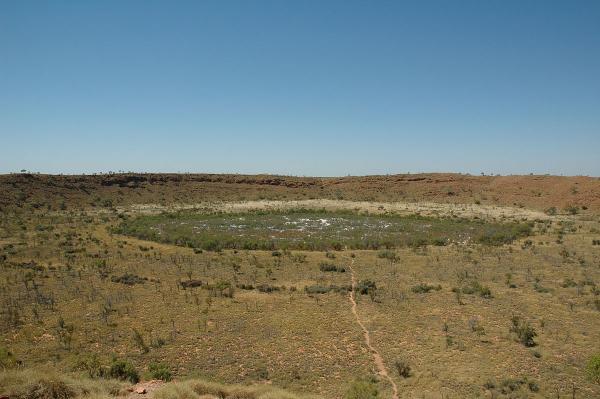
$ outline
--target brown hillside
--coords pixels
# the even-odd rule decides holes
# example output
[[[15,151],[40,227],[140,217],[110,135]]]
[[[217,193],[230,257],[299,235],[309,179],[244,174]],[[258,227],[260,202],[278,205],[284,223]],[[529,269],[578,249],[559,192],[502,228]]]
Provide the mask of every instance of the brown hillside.
[[[600,178],[591,177],[527,176],[478,176],[439,173],[435,174],[397,175],[323,178],[315,177],[294,177],[267,175],[172,174],[49,175],[27,174],[0,175],[0,205],[7,208],[12,205],[56,208],[61,206],[72,207],[118,206],[145,203],[192,203],[215,200],[298,199],[323,198],[382,201],[422,201],[452,203],[475,203],[509,206],[520,206],[540,210],[555,206],[559,211],[567,207],[575,206],[593,211],[600,211]]]

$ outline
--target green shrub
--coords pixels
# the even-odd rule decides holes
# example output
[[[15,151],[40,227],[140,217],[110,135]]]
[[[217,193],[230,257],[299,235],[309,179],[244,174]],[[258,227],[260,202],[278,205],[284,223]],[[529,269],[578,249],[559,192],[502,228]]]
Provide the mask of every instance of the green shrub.
[[[402,360],[397,360],[394,364],[398,373],[401,377],[407,378],[410,377],[411,373],[411,368],[409,364],[406,361]]]
[[[41,379],[28,387],[28,391],[23,396],[24,399],[70,399],[76,397],[76,392],[72,389],[62,380],[55,378],[50,378],[46,379]]]
[[[148,368],[150,375],[152,379],[156,379],[168,382],[172,380],[172,374],[168,367],[164,364],[160,363],[151,363]]]
[[[462,293],[470,295],[478,295],[484,298],[488,299],[492,298],[492,294],[490,288],[486,286],[481,285],[478,281],[472,279],[468,284],[461,288],[453,288],[452,292],[456,292],[456,290],[460,290]]]
[[[337,266],[333,264],[323,262],[325,263],[321,263],[319,269],[323,272],[334,272],[343,273],[347,270],[342,266]]]
[[[539,386],[535,381],[531,381],[527,383],[529,390],[532,392],[539,392]]]
[[[324,286],[318,285],[314,285],[310,286],[306,286],[304,291],[308,294],[324,294],[328,293],[331,289],[332,288]]]
[[[490,288],[486,286],[480,286],[479,293],[480,296],[487,299],[492,298],[492,294]]]
[[[565,279],[561,285],[561,287],[565,288],[572,287],[576,287],[577,285],[577,283],[572,279],[569,278]]]
[[[441,285],[433,286],[435,285],[430,285],[423,283],[421,283],[411,288],[411,291],[415,293],[427,293],[433,290],[438,291],[442,289]]]
[[[69,350],[71,349],[71,345],[74,329],[74,324],[70,324],[66,323],[64,319],[60,316],[57,322],[57,327],[56,329],[59,341],[62,347]]]
[[[135,344],[142,353],[148,353],[150,349],[149,348],[146,344],[143,337],[139,331],[135,329],[133,329],[133,339]]]
[[[203,243],[202,249],[209,251],[220,252],[223,248],[223,247],[222,243],[216,240],[208,240]]]
[[[85,371],[90,378],[100,378],[106,376],[106,370],[101,364],[100,360],[96,354],[92,354],[88,356],[83,356],[78,359],[75,364],[74,370],[79,371]]]
[[[471,318],[468,323],[470,328],[472,332],[476,333],[478,335],[485,335],[485,331],[484,327],[480,325],[478,320],[475,318]]]
[[[111,279],[112,282],[119,283],[132,286],[132,285],[139,284],[144,284],[147,279],[133,274],[127,273],[126,273],[121,276],[112,276]]]
[[[517,316],[513,316],[511,322],[512,320],[512,325],[509,331],[516,334],[518,339],[523,345],[527,347],[531,347],[536,346],[534,339],[537,335],[534,329],[529,322],[522,320]]]
[[[195,279],[188,279],[190,280],[181,281],[180,284],[183,289],[200,287],[204,284],[203,283],[201,280]]]
[[[18,365],[18,362],[13,354],[8,350],[6,348],[0,347],[0,369],[9,369],[14,367]]]
[[[532,230],[532,225],[530,224],[520,223],[522,224],[516,224],[509,229],[502,229],[497,227],[489,228],[478,238],[478,242],[485,245],[495,246],[499,246],[512,243],[516,239],[530,235]]]
[[[569,206],[565,208],[565,212],[566,211],[571,215],[575,215],[579,213],[579,208],[576,206]]]
[[[427,246],[428,242],[425,238],[412,238],[408,240],[407,244],[410,248],[417,249]]]
[[[265,293],[269,293],[282,290],[281,289],[281,288],[277,286],[266,284],[261,284],[256,287],[257,288],[259,292]]]
[[[377,255],[379,258],[386,259],[393,261],[397,260],[397,256],[395,252],[390,250],[380,250]]]
[[[127,380],[132,383],[136,383],[140,381],[139,375],[132,363],[125,360],[114,359],[111,365],[108,373],[109,377],[121,380],[123,381]]]
[[[379,398],[379,393],[374,381],[370,380],[358,380],[353,382],[347,391],[344,397],[346,399],[375,399]]]
[[[377,288],[375,282],[374,282],[370,280],[362,280],[357,284],[356,289],[360,294],[364,295],[369,294],[370,291],[375,291]]]
[[[433,241],[433,245],[438,246],[445,246],[448,244],[448,240],[445,238],[435,238]]]
[[[600,353],[592,356],[588,362],[586,368],[586,373],[589,379],[595,383],[600,385]]]
[[[533,287],[536,292],[543,293],[548,293],[552,291],[550,289],[543,286],[538,282],[535,282],[533,286]]]
[[[296,253],[292,255],[292,261],[295,263],[304,263],[306,260],[307,255],[303,254]]]
[[[517,398],[530,396],[523,390],[527,389],[531,392],[539,392],[540,389],[538,383],[530,380],[526,377],[522,378],[510,378],[504,379],[499,383],[495,381],[491,380],[484,384],[484,388],[492,391],[496,391],[503,397]],[[491,397],[498,397],[497,393],[493,393]]]

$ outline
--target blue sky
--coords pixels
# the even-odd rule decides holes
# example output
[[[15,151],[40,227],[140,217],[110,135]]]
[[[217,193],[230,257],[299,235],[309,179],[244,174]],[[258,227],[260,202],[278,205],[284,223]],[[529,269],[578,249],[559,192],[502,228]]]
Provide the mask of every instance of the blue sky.
[[[271,173],[301,175],[352,175],[440,171],[513,174],[543,173],[600,176],[600,2],[596,1],[218,1],[5,1],[0,2],[0,173],[27,170],[55,173],[130,171]]]

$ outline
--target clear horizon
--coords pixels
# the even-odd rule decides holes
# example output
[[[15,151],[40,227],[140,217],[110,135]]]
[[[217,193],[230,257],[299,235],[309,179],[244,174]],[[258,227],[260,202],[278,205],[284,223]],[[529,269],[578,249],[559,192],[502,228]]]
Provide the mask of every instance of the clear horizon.
[[[336,1],[298,3],[267,1],[250,2],[140,1],[73,2],[9,1],[0,3],[0,173],[27,171],[47,173],[86,174],[122,170],[153,172],[271,174],[302,176],[333,176],[441,172],[500,174],[600,175],[600,3],[592,1],[556,2],[523,1],[459,2],[432,1],[415,3]]]

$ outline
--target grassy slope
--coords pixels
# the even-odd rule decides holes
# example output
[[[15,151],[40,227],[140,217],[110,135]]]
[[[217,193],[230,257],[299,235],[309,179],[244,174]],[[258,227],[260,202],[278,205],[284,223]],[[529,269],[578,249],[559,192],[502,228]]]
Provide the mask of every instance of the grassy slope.
[[[354,378],[371,375],[372,362],[350,313],[348,299],[342,292],[310,296],[302,290],[306,286],[348,285],[348,274],[320,272],[322,261],[343,266],[349,261],[350,251],[336,252],[333,260],[321,252],[291,253],[276,258],[263,250],[196,254],[190,249],[107,234],[106,226],[119,222],[117,215],[77,214],[26,214],[3,219],[2,253],[8,256],[1,269],[3,322],[10,309],[17,311],[20,321],[14,326],[3,323],[2,341],[26,366],[49,365],[68,372],[82,355],[97,353],[105,362],[113,355],[132,360],[142,372],[151,361],[167,363],[179,378],[197,375],[224,382],[272,381],[276,385],[299,392],[312,392],[339,398]],[[374,281],[378,288],[372,301],[367,294],[359,296],[359,310],[390,370],[394,370],[394,361],[405,359],[412,367],[414,376],[407,379],[392,375],[408,396],[424,394],[468,397],[484,393],[485,382],[527,378],[540,385],[540,395],[553,395],[557,388],[564,394],[574,382],[581,397],[593,397],[599,389],[585,379],[583,369],[588,356],[600,350],[597,287],[600,281],[600,255],[592,242],[600,232],[598,221],[580,219],[575,222],[554,222],[527,247],[524,242],[494,248],[472,245],[396,250],[396,261],[378,257],[377,251],[355,251],[357,277]],[[538,334],[536,349],[525,348],[508,332],[513,313],[532,323]],[[273,293],[236,289],[232,299],[213,289],[220,280],[234,284],[270,285],[287,288]],[[460,304],[452,288],[462,286],[472,279],[491,289],[492,298],[463,294]],[[75,329],[70,347],[61,344],[57,321],[60,316]],[[132,287],[110,281],[128,272],[149,279]],[[182,290],[179,283],[190,278],[203,280],[204,288]],[[145,354],[133,340],[134,329],[140,332],[151,351]],[[427,294],[412,291],[420,282],[442,287]],[[483,337],[471,330],[470,319],[475,319],[485,330]],[[516,287],[507,286],[507,273]]]

